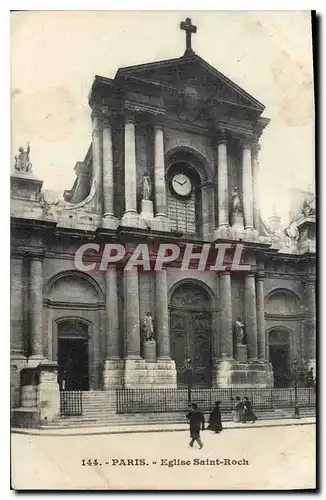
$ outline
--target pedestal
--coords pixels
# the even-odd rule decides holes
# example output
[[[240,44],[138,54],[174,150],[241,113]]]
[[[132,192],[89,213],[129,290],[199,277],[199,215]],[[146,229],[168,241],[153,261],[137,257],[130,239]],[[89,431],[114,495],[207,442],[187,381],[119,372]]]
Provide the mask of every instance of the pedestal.
[[[150,200],[144,200],[144,198],[141,202],[141,213],[140,215],[143,219],[147,220],[148,219],[153,219],[153,202]]]
[[[151,361],[143,359],[135,360],[137,359],[125,359],[124,384],[125,388],[177,388],[177,377],[175,363],[173,360],[165,360]]]
[[[145,341],[143,345],[143,347],[144,359],[148,361],[156,361],[156,344],[155,340],[150,340],[152,341]]]
[[[108,359],[104,361],[103,374],[103,389],[106,390],[119,389],[123,388],[124,384],[124,364],[123,360],[119,359],[115,360],[110,360]]]
[[[237,212],[232,214],[232,227],[238,227],[243,229],[244,227],[243,219],[243,215],[241,212]]]
[[[247,362],[247,346],[243,344],[236,344],[236,360],[240,362]]]
[[[246,388],[257,387],[264,388],[273,387],[274,382],[273,377],[272,364],[260,361],[246,362],[237,361],[230,359],[216,359],[213,368],[213,387],[224,388],[222,387],[239,388]]]
[[[38,365],[39,381],[37,392],[40,424],[46,424],[55,421],[60,415],[60,396],[59,385],[57,379],[57,375],[58,367],[57,363],[46,361]]]

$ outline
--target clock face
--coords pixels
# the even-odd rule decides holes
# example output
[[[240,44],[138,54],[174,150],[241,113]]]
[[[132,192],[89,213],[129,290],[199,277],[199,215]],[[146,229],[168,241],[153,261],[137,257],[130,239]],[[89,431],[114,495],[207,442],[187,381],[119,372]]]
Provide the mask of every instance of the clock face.
[[[180,173],[173,176],[171,184],[174,191],[177,195],[184,197],[189,196],[192,190],[192,185],[191,180],[184,174]]]

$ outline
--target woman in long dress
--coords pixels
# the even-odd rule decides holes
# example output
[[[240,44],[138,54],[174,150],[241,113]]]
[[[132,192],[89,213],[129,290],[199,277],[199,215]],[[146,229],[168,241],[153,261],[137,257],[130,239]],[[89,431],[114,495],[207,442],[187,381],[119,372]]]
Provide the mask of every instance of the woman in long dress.
[[[220,433],[223,429],[221,419],[221,414],[219,404],[220,406],[220,401],[216,401],[215,406],[211,413],[210,413],[208,429],[213,431],[216,433]]]
[[[248,420],[252,422],[254,424],[257,419],[257,418],[254,412],[250,401],[249,402],[249,398],[245,396],[244,399],[244,409],[243,413],[244,419],[243,419],[245,424]]]
[[[235,400],[236,400],[235,408],[234,409],[232,413],[234,422],[243,422],[243,413],[244,405],[239,396],[236,396]]]

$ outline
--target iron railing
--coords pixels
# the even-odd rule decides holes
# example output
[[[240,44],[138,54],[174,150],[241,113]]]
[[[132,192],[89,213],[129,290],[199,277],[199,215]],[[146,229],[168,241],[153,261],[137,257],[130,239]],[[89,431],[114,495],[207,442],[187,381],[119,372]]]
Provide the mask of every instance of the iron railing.
[[[254,409],[259,410],[269,410],[294,408],[296,404],[301,408],[306,408],[315,407],[316,403],[316,393],[314,388],[297,388],[297,402],[295,399],[295,392],[294,388],[231,388],[209,389],[194,389],[191,390],[191,401],[197,403],[201,411],[210,411],[217,400],[221,402],[220,407],[222,411],[233,411],[235,404],[235,397],[239,395],[241,399],[245,396],[249,397]],[[116,411],[120,414],[150,413],[169,412],[184,412],[188,410],[188,393],[187,389],[121,389],[116,390]]]
[[[61,390],[60,393],[60,413],[61,417],[72,416],[80,416],[83,414],[82,399],[82,391],[75,391]]]

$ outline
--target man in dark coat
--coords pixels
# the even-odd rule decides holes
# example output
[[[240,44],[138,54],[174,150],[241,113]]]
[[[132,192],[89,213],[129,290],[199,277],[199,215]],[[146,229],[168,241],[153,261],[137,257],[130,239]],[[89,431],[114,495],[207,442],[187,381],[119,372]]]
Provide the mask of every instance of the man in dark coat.
[[[211,413],[210,414],[209,420],[209,424],[207,428],[215,432],[216,433],[220,433],[223,429],[221,421],[221,414],[219,404],[220,406],[220,401],[216,401],[215,406]]]
[[[253,422],[254,424],[257,419],[257,418],[253,411],[253,409],[248,397],[246,396],[244,397],[244,401],[243,420],[245,424],[248,420]]]
[[[196,403],[192,403],[192,408],[185,417],[189,420],[190,428],[190,434],[191,438],[190,445],[192,448],[194,443],[196,440],[200,449],[204,446],[200,438],[200,429],[205,430],[205,421],[203,413],[199,411]]]

